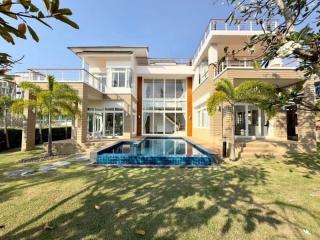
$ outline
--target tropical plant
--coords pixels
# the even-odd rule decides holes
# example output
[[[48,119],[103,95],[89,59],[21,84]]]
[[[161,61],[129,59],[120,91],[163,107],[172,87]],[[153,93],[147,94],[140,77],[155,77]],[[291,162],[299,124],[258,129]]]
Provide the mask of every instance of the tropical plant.
[[[258,45],[264,48],[260,57],[262,66],[268,66],[269,62],[275,58],[286,58],[299,59],[297,69],[303,71],[308,79],[313,75],[320,76],[320,0],[258,0],[254,1],[250,0],[227,0],[234,8],[227,21],[237,23],[253,19],[263,28],[263,33],[252,36],[250,40],[239,51],[251,49]],[[267,22],[271,19],[278,19],[278,24],[274,25]]]
[[[29,82],[22,82],[19,86],[24,90],[28,90],[31,94],[35,96],[35,99],[23,100],[23,104],[17,102],[17,106],[20,104],[25,107],[28,106],[32,106],[36,108],[36,112],[42,117],[46,116],[48,120],[48,154],[49,156],[53,155],[52,148],[52,123],[53,119],[59,116],[67,114],[73,117],[81,113],[78,108],[78,103],[80,103],[80,99],[76,91],[66,84],[56,82],[53,76],[49,75],[48,78],[48,88],[44,89],[40,88],[37,84]]]
[[[8,133],[7,127],[8,129],[8,115],[9,109],[12,103],[12,100],[10,96],[5,96],[7,95],[0,97],[0,115],[2,115],[3,119],[4,128],[4,132],[6,141],[6,146],[9,150],[10,146],[9,138]]]
[[[41,6],[40,1],[32,0],[2,0],[0,3],[0,37],[8,43],[15,44],[15,38],[27,39],[28,35],[28,32],[34,41],[38,42],[39,38],[35,30],[30,25],[30,20],[35,20],[51,29],[52,27],[47,20],[50,19],[54,19],[63,22],[72,27],[77,29],[80,27],[68,17],[72,16],[72,11],[68,8],[64,8],[60,6],[60,0],[42,0],[44,6]],[[8,53],[0,52],[0,76],[5,76],[7,71],[17,62],[22,59],[14,60]]]
[[[210,97],[207,102],[207,110],[210,116],[214,115],[218,107],[225,103],[227,104],[230,109],[231,125],[230,153],[230,160],[235,160],[235,146],[234,113],[236,103],[248,103],[255,104],[262,109],[267,111],[267,115],[269,118],[273,116],[274,112],[274,108],[268,104],[271,100],[276,98],[276,88],[272,84],[262,81],[255,81],[251,80],[245,81],[241,83],[235,87],[232,81],[228,79],[222,79],[217,82],[215,87],[215,91]]]
[[[255,68],[267,67],[272,60],[276,58],[282,58],[285,64],[290,63],[296,63],[296,70],[304,73],[306,79],[312,82],[320,80],[320,0],[314,0],[240,0],[224,0],[234,8],[226,21],[227,22],[236,24],[250,20],[255,20],[258,25],[260,25],[263,31],[261,34],[253,35],[240,49],[229,51],[228,47],[225,48],[226,55],[219,61],[223,61],[228,56],[235,56],[240,52],[248,51],[255,52],[255,46],[259,46],[258,48],[261,53],[256,56],[253,64]],[[280,96],[283,107],[294,104],[297,108],[300,104],[304,110],[320,113],[320,102],[314,100],[313,96],[306,95],[301,99],[302,92],[312,92],[301,88],[300,96],[296,98],[289,97],[290,101],[284,103],[284,99]],[[272,19],[277,19],[277,24],[272,24]],[[290,91],[284,94],[290,95]]]

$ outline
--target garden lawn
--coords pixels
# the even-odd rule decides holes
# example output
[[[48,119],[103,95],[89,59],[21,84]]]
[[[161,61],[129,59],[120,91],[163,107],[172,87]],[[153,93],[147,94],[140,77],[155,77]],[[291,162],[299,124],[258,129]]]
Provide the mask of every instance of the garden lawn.
[[[49,163],[37,163],[27,164],[17,163],[18,160],[31,154],[40,154],[41,149],[30,153],[10,152],[0,154],[0,239],[134,239],[307,239],[320,239],[320,155],[297,155],[281,160],[248,159],[232,163],[228,162],[215,169],[158,169],[92,168],[83,163],[76,163],[48,173],[38,173],[34,175],[17,178],[3,176],[5,172],[22,168],[26,168]]]

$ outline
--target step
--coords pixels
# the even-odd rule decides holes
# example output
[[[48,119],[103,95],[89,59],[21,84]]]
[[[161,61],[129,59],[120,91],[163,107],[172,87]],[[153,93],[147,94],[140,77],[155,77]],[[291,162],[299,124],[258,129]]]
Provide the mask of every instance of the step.
[[[280,154],[284,151],[280,151],[276,149],[262,148],[243,148],[242,150],[238,149],[236,149],[240,152],[253,153],[273,153],[277,154],[278,153]]]
[[[244,152],[240,154],[240,158],[255,158],[268,159],[272,159],[281,158],[285,155],[283,154],[278,154],[280,153],[275,154],[267,153],[266,154],[262,153],[250,153]]]

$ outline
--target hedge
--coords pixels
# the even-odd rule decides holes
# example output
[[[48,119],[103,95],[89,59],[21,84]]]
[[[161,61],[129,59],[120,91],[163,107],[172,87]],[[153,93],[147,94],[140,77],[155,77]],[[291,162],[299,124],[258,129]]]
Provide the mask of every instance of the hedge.
[[[10,148],[21,148],[22,130],[20,129],[8,129]],[[66,132],[66,128],[64,127],[61,127],[57,128],[52,128],[52,137],[53,141],[62,140],[71,138],[71,127],[67,127],[67,135]],[[4,130],[0,128],[0,151],[2,151],[6,149],[6,144]],[[42,129],[42,136],[43,142],[47,142],[48,136],[48,129],[46,128],[47,129]],[[39,129],[36,129],[35,134],[35,144],[39,144],[40,140]]]

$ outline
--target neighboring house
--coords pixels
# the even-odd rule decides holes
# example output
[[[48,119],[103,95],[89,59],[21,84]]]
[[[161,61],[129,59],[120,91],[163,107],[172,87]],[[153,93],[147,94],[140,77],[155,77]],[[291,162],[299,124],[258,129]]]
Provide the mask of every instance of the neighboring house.
[[[15,98],[16,90],[16,83],[14,81],[0,80],[0,96],[10,96],[11,98]]]
[[[259,26],[253,21],[232,25],[225,24],[224,20],[211,20],[205,33],[192,59],[156,59],[148,57],[148,47],[92,46],[72,47],[68,48],[81,59],[82,65],[80,69],[31,69],[25,73],[20,73],[19,81],[24,80],[36,82],[40,85],[44,85],[48,74],[55,74],[56,80],[67,83],[78,91],[82,101],[81,107],[82,115],[77,121],[77,140],[80,144],[90,140],[104,138],[132,138],[138,136],[156,135],[185,136],[211,144],[221,150],[223,141],[230,139],[230,111],[228,106],[222,106],[213,117],[209,117],[206,108],[206,101],[215,90],[215,82],[222,78],[229,78],[236,85],[245,80],[261,80],[270,82],[282,88],[291,86],[304,81],[303,75],[293,69],[294,67],[284,65],[280,59],[276,59],[270,63],[269,68],[254,70],[251,62],[261,54],[261,50],[256,46],[254,51],[242,52],[233,58],[227,58],[225,62],[217,65],[219,59],[225,55],[224,49],[227,45],[230,50],[236,50],[242,47],[251,36],[262,32]],[[276,117],[268,122],[264,113],[254,105],[238,103],[236,107],[235,118],[235,132],[237,141],[252,139],[267,139],[281,141],[293,140],[300,144],[301,149],[308,150],[315,150],[315,119],[312,114],[293,109],[287,109],[277,113]],[[306,82],[306,91],[310,91],[310,97],[314,96],[314,87]],[[29,121],[29,130],[34,124],[30,116]],[[267,25],[278,24],[274,21],[268,21]]]

